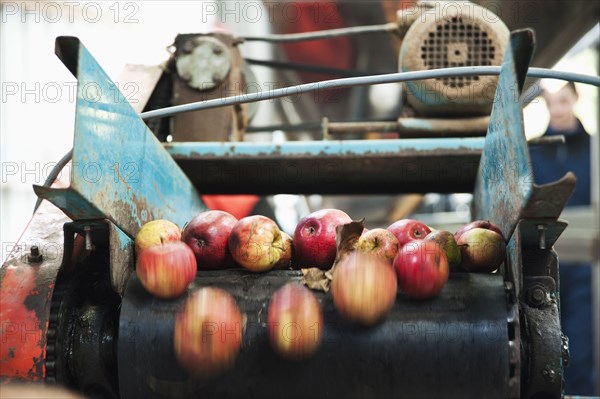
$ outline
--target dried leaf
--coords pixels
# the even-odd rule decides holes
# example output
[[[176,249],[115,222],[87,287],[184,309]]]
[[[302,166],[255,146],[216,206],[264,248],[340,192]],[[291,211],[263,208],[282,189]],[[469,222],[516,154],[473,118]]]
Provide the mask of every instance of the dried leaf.
[[[336,258],[331,269],[326,271],[316,268],[311,268],[301,269],[303,276],[303,283],[310,289],[328,292],[329,290],[334,268],[344,256],[354,251],[357,242],[364,229],[363,223],[364,218],[358,221],[353,221],[344,225],[337,226],[336,231]]]
[[[303,282],[307,287],[311,289],[325,292],[329,292],[329,286],[330,280],[325,276],[325,272],[317,268],[306,268],[301,270],[303,274]]]
[[[364,218],[357,221],[353,221],[347,224],[336,226],[336,249],[337,247],[336,257],[333,266],[328,272],[331,277],[332,273],[338,263],[347,255],[352,252],[355,251],[357,242],[361,235],[364,229]]]

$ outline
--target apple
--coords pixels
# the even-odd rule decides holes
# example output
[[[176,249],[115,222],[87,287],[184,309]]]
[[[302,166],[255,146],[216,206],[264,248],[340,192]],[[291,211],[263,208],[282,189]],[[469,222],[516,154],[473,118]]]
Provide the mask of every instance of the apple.
[[[356,247],[358,251],[366,253],[371,253],[389,261],[392,262],[398,251],[399,247],[399,243],[396,237],[388,230],[380,228],[376,228],[363,233],[359,238]]]
[[[419,240],[408,243],[400,249],[394,261],[394,265],[398,279],[398,284],[401,291],[409,298],[424,299],[435,297],[441,292],[448,278],[449,272],[448,260],[441,246],[436,242],[428,240]]]
[[[462,264],[462,268],[470,272],[478,272],[487,273],[492,272],[498,268],[504,261],[506,254],[506,243],[503,237],[494,230],[483,228],[472,228],[461,233],[457,239],[457,243],[461,250]]]
[[[240,350],[242,339],[242,316],[234,298],[224,290],[214,287],[204,287],[197,290],[189,296],[176,316],[174,326],[174,349],[177,361],[183,369],[193,376],[209,376],[218,374],[232,367]]]
[[[501,236],[503,240],[507,241],[506,240],[501,230],[494,224],[487,220],[476,220],[465,225],[455,232],[455,238],[458,242],[458,238],[465,232],[475,228],[480,228],[492,230]]]
[[[269,218],[261,215],[254,215],[243,218],[234,225],[228,240],[228,246],[234,260],[240,265],[248,270],[255,272],[264,272],[269,270],[275,266],[279,261],[284,253],[284,247],[282,235],[276,223]]]
[[[400,248],[409,242],[416,240],[423,240],[431,231],[430,227],[419,221],[411,219],[401,219],[388,226],[387,230],[388,230],[394,234],[398,240]]]
[[[435,230],[426,236],[424,240],[434,242],[440,245],[445,254],[448,261],[450,271],[460,271],[461,261],[461,253],[460,249],[457,244],[453,234],[447,231],[439,230]]]
[[[282,238],[283,244],[283,252],[279,260],[272,269],[277,270],[285,270],[292,267],[293,256],[294,250],[293,241],[292,237],[285,232],[281,231]]]
[[[323,209],[310,214],[302,218],[297,225],[293,237],[296,258],[295,261],[298,267],[305,268],[315,267],[324,270],[331,268],[336,256],[336,226],[346,224],[353,221],[345,212],[335,209]]]
[[[197,268],[195,256],[191,249],[185,243],[178,241],[155,245],[144,249],[139,254],[136,261],[136,273],[141,283],[148,292],[157,297],[166,299],[177,297],[184,293],[195,277]]]
[[[163,243],[175,241],[180,241],[181,237],[181,230],[175,223],[162,219],[158,219],[146,223],[141,227],[134,240],[134,247],[136,255],[140,253],[140,251],[151,246]]]
[[[334,269],[331,284],[331,293],[334,305],[337,310],[343,317],[363,325],[369,326],[378,322],[386,315],[393,305],[397,294],[397,282],[394,270],[389,265],[387,261],[376,255],[354,251],[349,254],[338,263]]]
[[[323,318],[318,301],[311,291],[298,283],[288,283],[276,291],[271,298],[268,308],[268,335],[272,348],[283,357],[293,359],[305,358],[313,354],[318,349],[322,336]]]
[[[182,234],[181,240],[187,244],[193,251],[195,255],[199,270],[211,270],[224,268],[232,262],[231,255],[228,248],[228,241],[231,231],[238,220],[233,216],[227,212],[216,210],[211,210],[201,213],[194,217],[185,227]]]

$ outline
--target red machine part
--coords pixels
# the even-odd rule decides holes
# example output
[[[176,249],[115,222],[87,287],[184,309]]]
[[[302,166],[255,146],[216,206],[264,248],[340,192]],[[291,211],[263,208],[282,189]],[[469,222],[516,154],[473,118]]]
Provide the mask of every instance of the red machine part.
[[[1,297],[2,343],[0,350],[0,374],[4,377],[9,376],[37,381],[45,375],[44,357],[45,353],[45,336],[42,332],[47,330],[47,321],[42,323],[35,310],[29,309],[26,304],[31,296],[33,301],[39,302],[39,299],[34,297],[42,295],[36,284],[37,272],[34,267],[24,267],[20,264],[15,265],[6,265],[3,273],[1,287]],[[46,293],[48,302],[50,299],[53,285],[51,282]]]
[[[353,45],[350,37],[338,37],[326,40],[306,41],[294,43],[287,43],[283,45],[286,56],[290,62],[307,64],[342,69],[350,69],[353,65],[353,61],[355,57]],[[331,2],[305,2],[294,3],[299,19],[293,23],[287,24],[285,33],[294,33],[309,32],[347,27],[336,4]],[[300,71],[299,75],[304,82],[308,82],[331,79],[331,76]]]
[[[214,210],[219,210],[227,212],[239,219],[249,216],[252,210],[259,200],[259,197],[255,195],[203,195],[202,200],[209,209]]]
[[[44,201],[28,225],[23,235],[10,254],[0,270],[0,379],[3,384],[15,380],[40,381],[46,376],[46,336],[49,322],[50,306],[55,282],[62,262],[63,242],[63,232],[62,225],[70,220],[57,208]],[[42,254],[41,262],[28,262],[28,256],[32,246],[37,246]]]

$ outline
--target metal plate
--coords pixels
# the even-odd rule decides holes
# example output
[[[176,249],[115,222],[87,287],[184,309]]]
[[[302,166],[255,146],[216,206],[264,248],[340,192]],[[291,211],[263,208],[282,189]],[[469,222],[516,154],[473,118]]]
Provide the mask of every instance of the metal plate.
[[[119,90],[80,41],[73,37],[59,37],[56,41],[56,53],[78,80],[72,176],[70,188],[66,190],[42,189],[36,187],[36,193],[54,203],[74,219],[107,218],[129,236],[134,237],[142,224],[156,218],[167,218],[182,227],[193,215],[205,208],[191,183],[129,104]]]
[[[498,87],[476,181],[473,204],[474,219],[487,219],[500,227],[505,237],[510,238],[520,219],[531,219],[530,225],[534,226],[532,235],[530,227],[523,232],[523,245],[530,246],[539,243],[535,229],[536,224],[544,224],[547,228],[546,246],[551,247],[565,227],[565,223],[557,220],[575,188],[576,177],[570,172],[558,181],[543,185],[535,185],[527,143],[524,132],[520,96],[534,45],[534,38],[532,30],[523,30],[512,33],[510,46],[505,55],[499,80]]]
[[[188,39],[178,50],[175,63],[178,76],[187,83],[190,87],[201,91],[213,89],[223,82],[227,76],[231,68],[232,63],[230,50],[225,44],[216,38],[205,35],[199,36]]]
[[[504,56],[494,103],[474,191],[473,210],[474,218],[490,220],[502,230],[506,238],[510,237],[521,215],[521,210],[532,192],[533,178],[528,149],[524,133],[522,112],[519,98],[534,44],[534,36],[531,30],[512,32],[510,44]]]

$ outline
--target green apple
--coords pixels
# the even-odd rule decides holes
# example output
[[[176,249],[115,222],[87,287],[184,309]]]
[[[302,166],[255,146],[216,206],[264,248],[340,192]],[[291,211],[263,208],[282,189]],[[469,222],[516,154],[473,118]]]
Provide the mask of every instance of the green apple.
[[[458,246],[453,234],[447,231],[439,230],[435,230],[428,234],[425,238],[425,240],[434,242],[441,246],[447,257],[450,271],[452,272],[461,271],[461,252]]]

